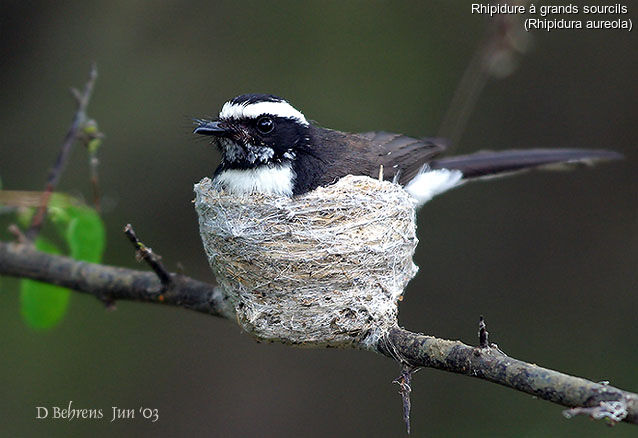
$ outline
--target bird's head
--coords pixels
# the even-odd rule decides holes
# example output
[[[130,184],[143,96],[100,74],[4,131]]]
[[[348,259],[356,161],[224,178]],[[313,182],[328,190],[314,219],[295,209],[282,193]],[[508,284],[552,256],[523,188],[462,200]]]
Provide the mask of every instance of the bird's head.
[[[293,161],[298,153],[307,148],[310,140],[309,123],[301,112],[296,109],[285,100],[276,96],[263,94],[246,94],[231,99],[224,104],[216,120],[196,119],[197,127],[192,131],[196,134],[212,136],[222,155],[222,164],[228,169],[249,169],[267,165],[283,164]]]

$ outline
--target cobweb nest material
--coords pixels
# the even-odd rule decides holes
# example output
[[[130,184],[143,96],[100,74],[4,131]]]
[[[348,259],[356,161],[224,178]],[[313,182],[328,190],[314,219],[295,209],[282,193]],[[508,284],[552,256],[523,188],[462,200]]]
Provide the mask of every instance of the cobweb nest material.
[[[217,189],[209,178],[202,179],[194,188],[196,195],[195,205],[199,218],[201,237],[211,266],[224,295],[234,310],[239,324],[258,339],[310,346],[372,346],[391,328],[397,325],[397,302],[408,282],[415,276],[418,269],[412,259],[417,244],[414,201],[398,184],[359,176],[348,176],[333,184],[293,198],[259,194],[237,196]]]

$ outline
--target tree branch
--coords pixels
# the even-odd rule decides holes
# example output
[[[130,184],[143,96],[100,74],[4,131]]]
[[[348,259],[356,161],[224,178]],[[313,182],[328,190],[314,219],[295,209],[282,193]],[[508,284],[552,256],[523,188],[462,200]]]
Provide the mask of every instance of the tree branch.
[[[600,413],[611,407],[616,410],[615,418],[629,423],[638,424],[638,395],[608,385],[592,382],[582,378],[571,376],[508,357],[494,345],[484,348],[468,346],[458,341],[451,341],[413,333],[398,327],[393,329],[376,345],[379,352],[409,367],[429,367],[490,381],[568,407],[596,409],[577,409],[565,412],[571,415],[581,413],[608,416]],[[103,301],[130,300],[175,305],[211,315],[234,319],[232,310],[216,287],[179,274],[170,274],[171,282],[165,290],[156,273],[82,262],[63,256],[48,254],[35,250],[31,244],[0,242],[0,275],[34,279],[66,287],[90,294]]]
[[[413,367],[423,366],[478,378],[502,385],[568,407],[596,407],[607,401],[619,401],[625,404],[626,416],[621,420],[638,425],[638,394],[629,392],[607,385],[568,375],[509,357],[493,345],[487,348],[472,347],[457,341],[451,341],[414,333],[397,327],[391,330],[385,339],[379,342],[378,351],[395,360]]]
[[[35,250],[30,244],[0,242],[0,275],[28,278],[70,288],[80,292],[91,294],[102,301],[108,303],[118,300],[130,300],[165,304],[178,306],[215,316],[228,317],[231,313],[220,292],[215,286],[176,274],[171,274],[172,282],[166,290],[155,273],[77,261],[68,257],[49,254]]]

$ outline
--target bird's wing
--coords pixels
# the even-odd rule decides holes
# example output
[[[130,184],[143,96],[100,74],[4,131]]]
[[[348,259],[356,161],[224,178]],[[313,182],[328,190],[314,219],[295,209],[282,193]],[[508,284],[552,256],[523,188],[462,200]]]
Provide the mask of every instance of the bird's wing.
[[[444,151],[446,147],[442,139],[434,138],[417,139],[405,135],[380,131],[356,134],[363,141],[353,142],[354,149],[368,150],[372,152],[376,159],[371,161],[371,165],[365,172],[371,176],[377,177],[379,173],[379,166],[383,165],[384,178],[391,180],[396,179],[401,184],[406,184],[416,176],[421,169],[435,157]]]

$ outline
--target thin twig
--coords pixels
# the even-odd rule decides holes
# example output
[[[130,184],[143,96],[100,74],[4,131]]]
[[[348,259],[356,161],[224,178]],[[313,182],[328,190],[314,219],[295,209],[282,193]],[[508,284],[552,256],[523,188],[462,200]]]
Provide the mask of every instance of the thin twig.
[[[93,64],[82,94],[76,89],[71,90],[77,104],[77,108],[70,126],[65,137],[55,163],[49,173],[39,208],[34,216],[30,226],[26,233],[27,238],[31,241],[35,240],[43,224],[46,214],[49,200],[53,192],[57,186],[68,161],[72,147],[82,126],[86,119],[86,110],[91,97],[97,75],[97,66]]]
[[[416,370],[415,368],[403,363],[402,368],[401,375],[392,382],[398,384],[400,388],[399,393],[402,397],[403,411],[403,418],[406,425],[407,434],[411,434],[410,418],[411,402],[410,395],[412,390],[411,387],[411,381],[412,375]]]
[[[89,163],[91,175],[90,178],[90,182],[92,190],[93,198],[93,202],[95,210],[99,213],[101,210],[101,194],[99,185],[98,168],[99,164],[99,160],[96,152],[89,152]]]
[[[17,243],[23,244],[27,242],[27,238],[21,230],[18,225],[14,224],[10,224],[8,227],[8,231],[13,235],[16,240]]]
[[[456,89],[439,129],[437,136],[448,140],[451,149],[457,146],[478,100],[490,77],[506,77],[512,73],[516,65],[514,58],[517,53],[522,53],[528,45],[529,35],[524,32],[521,23],[521,18],[515,15],[505,15],[499,14],[491,19],[484,38],[475,51]],[[529,1],[520,1],[524,4]]]
[[[105,135],[99,130],[97,122],[93,119],[89,119],[83,124],[83,128],[77,135],[87,150],[89,161],[91,190],[93,195],[93,202],[95,210],[99,212],[101,209],[101,196],[100,192],[98,171],[99,163],[98,152],[101,147]]]
[[[165,268],[161,262],[161,257],[153,252],[151,248],[147,246],[139,240],[131,224],[127,224],[124,229],[124,232],[131,242],[136,250],[136,255],[138,260],[144,260],[156,274],[160,280],[164,291],[171,285],[172,279],[171,275]]]

